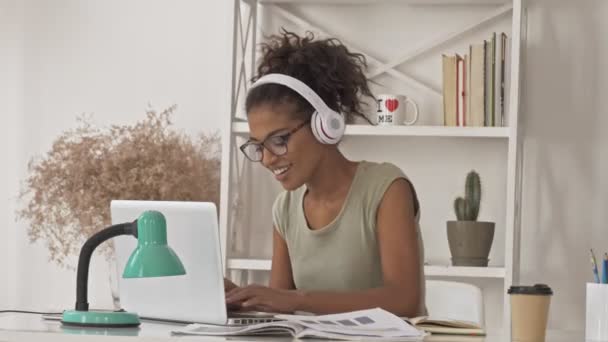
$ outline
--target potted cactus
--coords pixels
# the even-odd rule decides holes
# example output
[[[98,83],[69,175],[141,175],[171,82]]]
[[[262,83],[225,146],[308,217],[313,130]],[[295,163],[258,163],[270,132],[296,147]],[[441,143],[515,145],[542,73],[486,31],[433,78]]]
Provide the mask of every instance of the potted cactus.
[[[457,266],[488,266],[488,256],[491,248],[495,227],[495,222],[479,222],[477,219],[479,213],[481,198],[481,184],[479,176],[473,169],[467,174],[465,185],[465,197],[459,197],[454,201],[454,205],[457,221],[447,221],[447,231],[449,246],[452,257],[452,265]]]

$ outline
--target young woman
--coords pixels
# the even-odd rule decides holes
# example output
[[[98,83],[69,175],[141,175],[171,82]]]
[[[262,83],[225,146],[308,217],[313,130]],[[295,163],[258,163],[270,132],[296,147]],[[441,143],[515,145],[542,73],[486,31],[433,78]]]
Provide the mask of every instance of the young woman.
[[[263,55],[258,70],[257,81],[247,95],[246,106],[251,138],[240,148],[251,162],[259,162],[272,173],[285,189],[273,203],[273,254],[269,286],[251,285],[239,287],[226,279],[226,299],[228,307],[276,312],[302,311],[325,314],[379,307],[398,315],[411,317],[425,314],[423,260],[423,246],[418,222],[420,213],[415,190],[401,170],[392,164],[349,160],[339,150],[332,121],[320,126],[312,115],[326,104],[332,110],[339,113],[349,122],[355,114],[363,117],[361,96],[373,97],[364,74],[367,64],[363,55],[352,53],[336,39],[316,40],[310,33],[302,37],[284,30],[261,46]],[[324,104],[316,103],[296,86],[298,80],[318,95]],[[271,74],[296,81],[280,82],[263,77]]]

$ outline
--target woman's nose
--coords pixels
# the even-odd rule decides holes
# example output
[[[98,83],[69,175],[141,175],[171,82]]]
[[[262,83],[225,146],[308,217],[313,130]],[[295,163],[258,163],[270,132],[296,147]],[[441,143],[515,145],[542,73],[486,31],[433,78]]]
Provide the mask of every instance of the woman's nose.
[[[278,157],[269,150],[267,148],[263,148],[262,153],[262,163],[265,167],[270,168],[271,165],[275,162]]]

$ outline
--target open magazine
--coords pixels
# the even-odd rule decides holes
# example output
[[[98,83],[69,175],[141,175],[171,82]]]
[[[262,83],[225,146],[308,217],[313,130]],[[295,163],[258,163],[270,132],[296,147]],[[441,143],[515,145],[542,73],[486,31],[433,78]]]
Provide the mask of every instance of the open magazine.
[[[380,308],[356,311],[346,313],[315,316],[305,315],[279,315],[275,317],[284,320],[272,322],[240,326],[214,326],[199,324],[191,324],[181,329],[172,331],[173,334],[189,335],[226,336],[289,334],[296,338],[319,338],[343,340],[380,340],[403,341],[421,341],[425,335],[424,331],[419,330],[400,318]]]
[[[421,330],[434,334],[443,334],[466,335],[485,335],[485,332],[481,324],[470,321],[435,317],[424,316],[408,319],[406,319],[410,324]]]

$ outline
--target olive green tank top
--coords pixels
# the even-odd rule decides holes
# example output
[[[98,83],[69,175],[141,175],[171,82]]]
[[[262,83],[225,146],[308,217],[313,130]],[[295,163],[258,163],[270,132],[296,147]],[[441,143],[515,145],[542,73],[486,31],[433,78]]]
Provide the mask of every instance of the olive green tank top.
[[[379,249],[376,234],[376,214],[384,194],[393,181],[399,178],[407,178],[397,166],[389,163],[377,163],[362,161],[358,166],[346,199],[340,212],[332,222],[320,229],[312,230],[308,227],[303,208],[303,201],[306,185],[292,191],[285,191],[278,196],[273,205],[273,220],[274,225],[287,244],[296,288],[311,290],[336,290],[340,291],[370,289],[383,286],[383,279]],[[419,268],[422,294],[419,303],[419,315],[426,315],[423,259],[424,255],[422,239],[419,226],[420,208],[415,215],[420,264]]]

